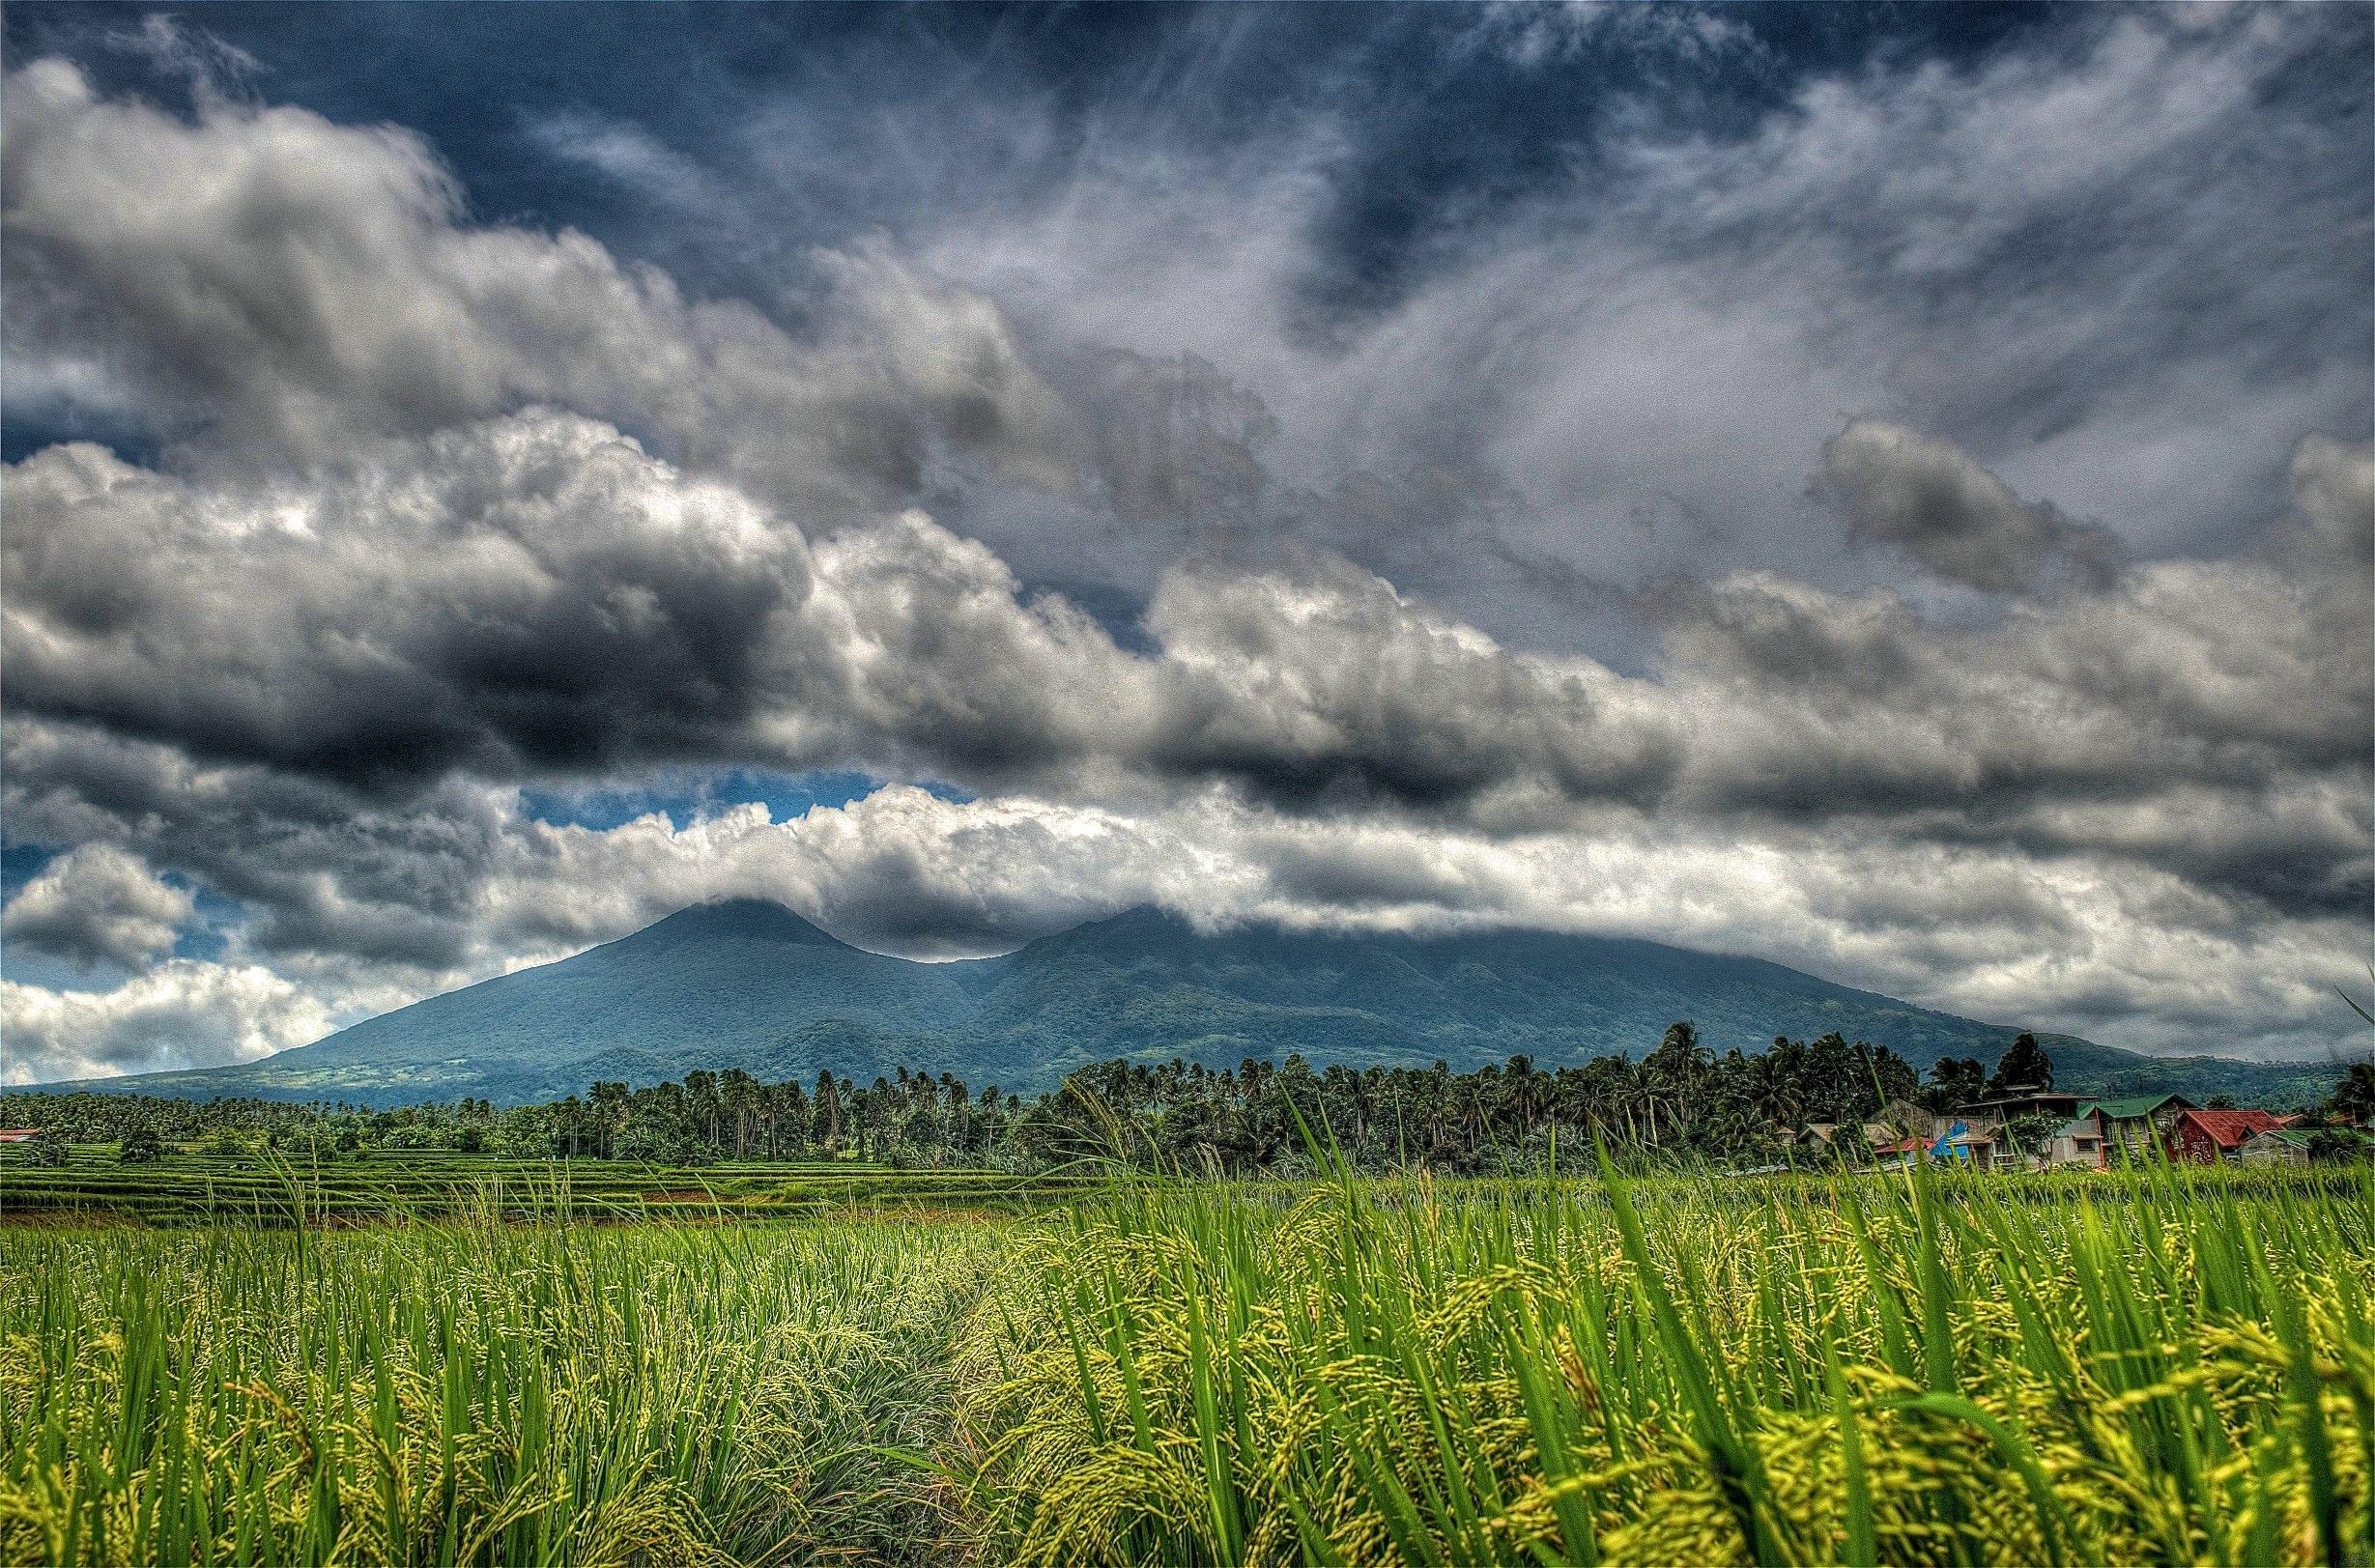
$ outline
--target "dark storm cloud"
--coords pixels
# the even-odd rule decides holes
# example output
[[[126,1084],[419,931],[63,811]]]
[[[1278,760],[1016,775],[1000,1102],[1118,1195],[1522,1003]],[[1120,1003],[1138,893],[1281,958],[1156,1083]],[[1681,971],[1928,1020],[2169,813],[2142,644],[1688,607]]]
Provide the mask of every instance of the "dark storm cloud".
[[[86,968],[105,962],[135,970],[173,946],[178,929],[192,912],[193,896],[160,881],[137,857],[102,842],[82,845],[54,860],[13,897],[0,920],[0,938],[52,955]]]
[[[81,726],[59,726],[17,718],[5,730],[0,801],[13,833],[42,841],[98,843],[140,841],[157,861],[179,868],[252,912],[243,940],[256,952],[340,954],[434,971],[452,966],[472,952],[472,903],[507,816],[482,790],[448,783],[401,805],[370,802],[331,784],[254,767],[225,768],[195,764],[175,748],[125,739]]]
[[[1377,578],[1323,556],[1265,571],[1193,562],[1167,572],[1143,623],[1150,650],[1132,653],[1064,600],[1030,594],[990,552],[914,516],[846,528],[815,546],[731,491],[684,478],[602,427],[563,415],[529,414],[402,448],[345,491],[319,477],[301,491],[192,488],[76,447],[48,451],[13,471],[5,625],[15,711],[143,735],[190,754],[370,786],[448,774],[529,779],[549,769],[731,758],[793,767],[860,763],[983,786],[1115,790],[1223,780],[1252,798],[1313,813],[1395,810],[1508,832],[1558,829],[1587,808],[1849,821],[1918,837],[2037,841],[2049,821],[2066,846],[2204,864],[2218,834],[2153,835],[2106,816],[2188,788],[2256,803],[2310,784],[2346,792],[2365,781],[2365,715],[2375,697],[2362,623],[2370,590],[2361,537],[2375,527],[2366,450],[2312,441],[2296,461],[2294,510],[2258,560],[2145,563],[2098,593],[2022,604],[1992,627],[1938,627],[1889,592],[1839,595],[1765,575],[1671,591],[1659,679],[1629,679],[1592,662],[1514,651]],[[2362,877],[2364,811],[2304,812],[2296,800],[2284,829]],[[499,635],[533,657],[490,657]]]
[[[780,499],[830,509],[912,495],[942,455],[1034,466],[1053,411],[986,301],[922,284],[877,252],[818,258],[831,308],[797,341],[746,302],[687,299],[665,274],[625,266],[585,235],[462,223],[462,193],[450,174],[410,131],[338,127],[303,110],[201,96],[191,120],[100,96],[72,64],[40,59],[9,77],[0,249],[12,278],[5,315],[14,384],[34,393],[135,407],[164,431],[228,442],[248,459],[332,457],[359,437],[415,435],[547,401],[665,436],[678,455],[735,470]]]
[[[2278,837],[2308,836],[2295,853],[2328,854],[2340,881],[2307,899],[2317,905],[2366,878],[2368,716],[2375,695],[2365,618],[2375,587],[2356,544],[2329,552],[2325,542],[2375,531],[2375,493],[2366,449],[2316,440],[2303,444],[2292,472],[2299,511],[2274,530],[2263,557],[2218,562],[2163,561],[2134,568],[2100,593],[2018,607],[1989,628],[1930,626],[1892,594],[1826,595],[1779,579],[1747,576],[1677,592],[1668,606],[1670,679],[1728,713],[1725,745],[1706,752],[1699,788],[1736,807],[1818,818],[1857,813],[1948,839],[2056,840],[2063,851],[2152,855],[2158,864],[2224,865],[2227,876],[2249,879],[2267,812],[2287,821]],[[2162,802],[2190,802],[2162,819],[2183,827],[2151,827]]]
[[[678,482],[610,430],[565,417],[535,416],[432,438],[397,470],[358,464],[346,486],[226,498],[172,484],[87,446],[53,448],[12,471],[5,560],[13,700],[24,711],[103,723],[215,756],[233,756],[370,784],[472,767],[491,772],[574,768],[701,753],[746,719],[770,681],[774,623],[798,613],[809,590],[806,552],[796,531],[771,528],[738,495]]]
[[[655,101],[615,79],[616,13],[538,41],[533,20],[489,20],[508,50],[585,48],[603,109],[521,107],[539,146],[582,153],[609,171],[591,206],[580,157],[561,180],[472,108],[439,95],[411,109],[311,65],[303,80],[352,115],[426,125],[458,158],[478,211],[557,214],[684,270],[757,257],[766,278],[710,276],[757,300],[636,299],[624,262],[529,259],[555,298],[510,308],[533,325],[616,309],[556,365],[511,363],[543,342],[479,324],[464,360],[503,398],[543,397],[612,419],[667,457],[722,468],[819,525],[855,499],[912,501],[987,541],[1029,578],[1141,601],[1171,554],[1150,539],[1163,512],[1320,543],[1515,643],[1582,648],[1621,664],[1644,631],[1606,585],[1737,567],[1776,568],[1845,586],[1878,559],[1842,560],[1826,514],[1800,499],[1810,451],[1857,412],[1949,435],[2021,492],[2118,529],[2146,555],[2222,549],[2304,429],[2363,430],[2371,284],[2366,274],[2362,16],[2240,11],[2180,28],[2169,11],[1894,18],[1886,31],[1797,8],[1713,13],[1335,11],[1325,25],[1279,11],[1158,11],[1054,31],[1040,18],[922,11],[890,30],[834,18],[767,17],[780,68],[719,44],[704,17],[639,51],[661,78],[701,86]],[[1117,353],[1153,365],[1199,363],[1272,437],[1205,449],[1192,483],[1149,464],[1179,411],[1063,371]],[[231,35],[311,63],[369,44],[467,75],[489,64],[390,13],[377,23],[239,17]],[[463,226],[472,242],[417,244],[433,294],[489,289],[460,257],[501,261],[527,229]],[[846,255],[880,231],[961,290],[850,273]],[[96,398],[90,366],[14,356],[10,373]],[[1349,273],[1373,279],[1307,343],[1289,329]],[[440,179],[396,159],[383,177],[418,209]],[[1330,215],[1344,207],[1406,212],[1408,221],[1348,228]],[[309,163],[368,162],[357,147],[307,143]],[[913,349],[957,333],[969,345],[920,366]],[[619,192],[647,192],[664,207],[639,223]],[[278,291],[270,250],[237,267]],[[526,106],[551,84],[504,77]]]
[[[1408,809],[1507,826],[1555,824],[1577,805],[1897,819],[1954,802],[1981,831],[2047,801],[2126,801],[2181,784],[2220,786],[2363,763],[2364,657],[2350,621],[2363,560],[2362,458],[2329,442],[2301,449],[2296,564],[2156,562],[2094,598],[2020,609],[2001,632],[1942,630],[1887,590],[1845,595],[1766,574],[1669,588],[1662,679],[1628,679],[1596,661],[1516,651],[1370,573],[1290,544],[1276,566],[1196,559],[1163,571],[1133,652],[1064,599],[1031,593],[995,553],[914,516],[853,518],[811,546],[783,499],[911,490],[873,434],[848,435],[852,408],[952,388],[1022,387],[1052,409],[1010,460],[1132,521],[1178,509],[1272,527],[1263,453],[1280,435],[1271,407],[1202,360],[1115,352],[1070,362],[1060,380],[1091,413],[1073,418],[1016,351],[994,306],[913,283],[887,258],[850,265],[884,293],[824,345],[793,342],[744,307],[693,305],[578,237],[468,225],[442,170],[402,134],[347,130],[300,112],[210,103],[191,122],[96,98],[70,67],[38,62],[11,96],[9,242],[41,281],[10,295],[12,330],[54,353],[98,328],[156,394],[201,369],[227,411],[179,477],[76,445],[46,449],[12,471],[5,624],[16,709],[353,785],[419,787],[459,769],[501,778],[708,760],[919,771],[984,784],[1214,777],[1300,811]],[[1953,582],[2021,588],[2059,569],[2105,583],[2108,536],[2012,489],[1948,441],[1860,418],[1824,448],[1823,482],[1859,536],[1891,542]],[[510,403],[531,391],[571,391],[599,409],[631,381],[638,411],[712,461],[679,469],[597,418]],[[990,447],[1034,424],[1021,413],[956,416],[940,417]],[[736,422],[757,409],[777,425],[764,442]]]
[[[1835,501],[1847,517],[1851,541],[1892,546],[1946,581],[1988,591],[2014,592],[2034,589],[2050,573],[2065,572],[2090,586],[2103,586],[2112,577],[2118,542],[2107,529],[2065,517],[2049,503],[2023,502],[2009,487],[1954,444],[1886,421],[1861,417],[1823,444],[1821,497]]]
[[[1072,397],[1082,413],[1081,460],[1093,482],[1093,498],[1125,523],[1176,519],[1227,526],[1250,524],[1261,505],[1267,478],[1259,453],[1276,434],[1277,420],[1259,397],[1229,382],[1213,364],[1188,355],[1159,361],[1119,350],[1089,354],[1076,371],[1082,382]]]
[[[1262,798],[1323,810],[1388,804],[1456,812],[1506,787],[1542,788],[1558,799],[1606,799],[1645,806],[1666,792],[1680,766],[1679,745],[1650,694],[1588,662],[1548,661],[1513,654],[1469,627],[1340,562],[1313,558],[1298,570],[1254,574],[1189,566],[1167,575],[1148,613],[1148,626],[1163,649],[1164,709],[1146,760],[1167,773],[1226,776]]]
[[[953,200],[918,238],[932,268],[976,281],[1011,310],[1030,342],[1090,339],[1154,357],[1188,350],[1264,404],[1278,431],[1259,451],[1275,493],[1301,497],[1295,528],[1514,643],[1585,649],[1620,665],[1643,633],[1613,597],[1579,603],[1564,586],[1766,568],[1842,588],[1896,572],[1881,552],[1843,552],[1832,511],[1803,497],[1813,452],[1857,414],[1946,437],[2075,530],[2108,528],[2131,556],[2225,553],[2244,534],[2294,443],[2309,429],[2364,435],[2375,287],[2363,236],[2375,172],[2362,92],[2371,51],[2363,15],[2245,9],[2182,24],[2174,10],[2067,13],[2068,25],[1967,56],[1904,47],[1817,73],[1786,69],[1732,107],[1677,125],[1645,100],[1594,131],[1547,136],[1559,162],[1491,197],[1422,180],[1424,223],[1392,251],[1392,286],[1302,333],[1310,269],[1337,267],[1329,218],[1367,152],[1393,143],[1394,113],[1331,115],[1330,95],[1254,152],[1108,130],[1081,146],[1050,197],[982,211]],[[1039,518],[949,514],[1018,561],[1096,543]],[[1454,77],[1413,64],[1397,81],[1422,114],[1454,115],[1468,102]],[[1537,65],[1536,97],[1567,78]],[[1565,568],[1513,574],[1511,558]]]

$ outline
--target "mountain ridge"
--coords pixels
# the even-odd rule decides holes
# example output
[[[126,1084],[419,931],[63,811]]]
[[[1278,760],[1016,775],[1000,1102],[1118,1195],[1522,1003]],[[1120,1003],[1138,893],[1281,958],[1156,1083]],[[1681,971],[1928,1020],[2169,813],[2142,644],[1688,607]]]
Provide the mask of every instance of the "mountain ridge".
[[[1777,1034],[1808,1039],[1831,1031],[1888,1046],[1921,1069],[1949,1054],[1992,1061],[2017,1031],[1837,984],[1765,959],[1682,949],[1637,938],[1500,928],[1412,934],[1245,924],[1204,930],[1173,913],[1145,905],[1052,933],[996,957],[929,963],[863,951],[772,899],[736,898],[697,904],[571,957],[433,996],[254,1063],[45,1087],[392,1103],[471,1096],[504,1102],[558,1098],[606,1077],[646,1082],[699,1069],[739,1068],[775,1082],[829,1069],[859,1081],[907,1066],[1030,1092],[1096,1060],[1185,1057],[1216,1067],[1298,1053],[1315,1065],[1475,1065],[1525,1053],[1546,1068],[1651,1049],[1671,1021],[1691,1018],[1713,1049],[1761,1050]],[[2041,1035],[2066,1085],[2089,1092],[2261,1093],[2319,1075],[2317,1065],[2148,1057],[2068,1036]]]

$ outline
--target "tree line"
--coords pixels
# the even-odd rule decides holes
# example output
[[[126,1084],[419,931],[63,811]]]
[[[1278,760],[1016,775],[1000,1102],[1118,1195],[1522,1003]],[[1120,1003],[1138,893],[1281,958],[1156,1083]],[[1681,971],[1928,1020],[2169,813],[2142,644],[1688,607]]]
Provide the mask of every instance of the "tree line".
[[[168,1143],[231,1152],[264,1146],[318,1158],[412,1150],[676,1164],[851,1158],[893,1165],[1041,1169],[1081,1158],[1116,1158],[1180,1171],[1238,1174],[1302,1169],[1316,1144],[1365,1170],[1421,1166],[1455,1173],[1538,1168],[1559,1144],[1576,1151],[1597,1142],[1645,1156],[1739,1161],[1777,1157],[1811,1125],[1858,1126],[1897,1099],[1943,1113],[1997,1091],[2052,1085],[2052,1063],[2031,1035],[2017,1037],[1991,1069],[1971,1057],[1943,1059],[1925,1076],[1888,1048],[1827,1034],[1810,1041],[1777,1038],[1764,1052],[1710,1051],[1689,1023],[1675,1023],[1645,1058],[1607,1056],[1547,1070],[1522,1055],[1477,1069],[1310,1066],[1301,1055],[1216,1069],[1188,1060],[1102,1062],[1074,1072],[1058,1088],[1028,1098],[905,1068],[865,1085],[824,1070],[814,1079],[766,1082],[736,1069],[655,1084],[594,1083],[586,1095],[502,1109],[475,1098],[385,1109],[238,1098],[198,1101],[90,1093],[0,1095],[0,1125],[43,1127],[54,1143],[116,1143],[131,1157],[154,1157]],[[2359,1064],[2327,1108],[2353,1123],[2375,1114],[2375,1068]]]

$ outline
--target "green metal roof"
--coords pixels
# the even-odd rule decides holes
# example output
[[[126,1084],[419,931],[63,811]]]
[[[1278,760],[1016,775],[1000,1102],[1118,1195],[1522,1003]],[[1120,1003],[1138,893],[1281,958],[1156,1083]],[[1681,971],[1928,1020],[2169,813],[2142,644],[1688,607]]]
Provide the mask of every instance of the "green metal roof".
[[[2285,1144],[2303,1147],[2308,1145],[2313,1135],[2321,1131],[2337,1132],[2356,1140],[2363,1145],[2375,1145],[2375,1135],[2350,1128],[2285,1127],[2269,1129],[2263,1134]]]
[[[2180,1100],[2182,1097],[2172,1094],[2095,1100],[2081,1106],[2079,1113],[2081,1117],[2097,1112],[2112,1120],[2132,1120],[2147,1117],[2172,1100]]]

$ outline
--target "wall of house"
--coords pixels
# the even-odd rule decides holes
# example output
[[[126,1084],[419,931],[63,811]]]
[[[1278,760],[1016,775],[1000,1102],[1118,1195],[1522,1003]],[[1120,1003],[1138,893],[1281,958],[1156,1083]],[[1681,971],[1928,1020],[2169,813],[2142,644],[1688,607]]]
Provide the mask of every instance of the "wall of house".
[[[2058,1135],[2049,1142],[2048,1158],[2052,1164],[2097,1166],[2103,1164],[2103,1145],[2099,1140],[2090,1138],[2084,1139]]]
[[[2146,1118],[2135,1118],[2108,1122],[2106,1129],[2106,1142],[2138,1155],[2164,1139],[2166,1128]]]

